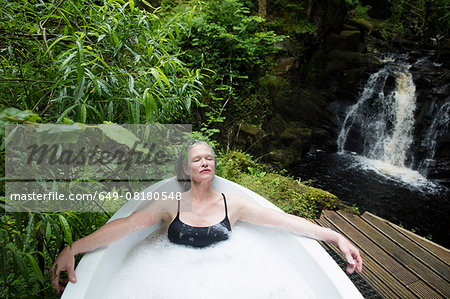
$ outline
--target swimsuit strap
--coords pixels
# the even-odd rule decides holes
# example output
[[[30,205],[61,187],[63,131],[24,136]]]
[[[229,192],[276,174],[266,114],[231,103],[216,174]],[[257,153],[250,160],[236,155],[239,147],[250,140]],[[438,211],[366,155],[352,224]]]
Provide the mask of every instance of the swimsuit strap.
[[[180,212],[180,204],[181,200],[182,199],[178,200],[178,204],[177,217],[179,216]]]
[[[224,199],[225,211],[225,217],[227,218],[228,217],[227,210],[227,206],[226,199],[224,193],[222,193],[223,199]]]

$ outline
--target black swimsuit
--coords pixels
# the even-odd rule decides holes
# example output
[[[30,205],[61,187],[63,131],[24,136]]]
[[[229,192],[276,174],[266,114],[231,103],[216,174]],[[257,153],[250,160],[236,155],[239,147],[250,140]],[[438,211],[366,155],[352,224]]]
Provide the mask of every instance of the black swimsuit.
[[[171,242],[178,244],[188,245],[194,247],[205,247],[218,242],[228,239],[231,231],[231,225],[228,216],[225,195],[222,193],[224,199],[225,211],[225,218],[220,222],[212,226],[204,227],[191,226],[182,222],[179,217],[180,213],[180,200],[178,203],[178,210],[176,218],[173,220],[168,229],[168,237]]]

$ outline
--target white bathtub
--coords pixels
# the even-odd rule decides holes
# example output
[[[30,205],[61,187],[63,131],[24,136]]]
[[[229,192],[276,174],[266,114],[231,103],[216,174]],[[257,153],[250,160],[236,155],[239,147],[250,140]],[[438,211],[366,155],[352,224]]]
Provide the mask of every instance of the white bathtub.
[[[322,247],[314,240],[261,227],[259,228],[280,253],[299,271],[304,273],[303,277],[313,292],[316,298],[363,298],[351,281]],[[160,228],[160,223],[141,231],[136,232],[107,246],[85,254],[76,268],[77,282],[68,284],[61,298],[68,299],[91,298],[95,299],[102,298],[109,283],[121,266],[129,251],[141,241]],[[213,187],[216,191],[231,194],[240,194],[264,206],[279,209],[259,195],[235,183],[216,176],[213,182]],[[175,192],[182,191],[175,177],[154,184],[145,190],[149,192]],[[129,201],[110,220],[125,217],[137,210],[141,204],[147,204],[143,201]]]

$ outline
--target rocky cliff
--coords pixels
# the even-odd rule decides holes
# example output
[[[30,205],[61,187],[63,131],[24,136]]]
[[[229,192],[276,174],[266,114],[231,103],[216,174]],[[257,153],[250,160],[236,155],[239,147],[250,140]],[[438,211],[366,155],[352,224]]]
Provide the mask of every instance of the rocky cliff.
[[[309,10],[310,21],[316,25],[315,33],[305,40],[304,35],[293,35],[278,44],[282,50],[272,71],[272,76],[264,76],[259,84],[268,90],[272,106],[266,111],[267,121],[259,128],[248,125],[242,125],[239,134],[238,145],[258,156],[262,156],[273,165],[283,168],[293,165],[309,152],[318,149],[328,151],[336,151],[336,139],[343,117],[348,106],[356,102],[363,84],[372,73],[379,69],[381,64],[379,53],[393,52],[409,54],[412,65],[413,78],[417,87],[417,105],[414,150],[414,162],[418,168],[418,162],[426,158],[428,150],[423,143],[436,110],[450,101],[448,57],[449,49],[446,42],[441,43],[440,48],[424,47],[418,43],[398,40],[388,42],[381,38],[375,25],[348,19],[345,0],[337,1],[314,1]],[[448,127],[444,134],[436,137],[435,161],[430,167],[429,175],[445,180],[449,177],[450,159],[448,149],[450,137]],[[294,49],[302,48],[301,54]]]

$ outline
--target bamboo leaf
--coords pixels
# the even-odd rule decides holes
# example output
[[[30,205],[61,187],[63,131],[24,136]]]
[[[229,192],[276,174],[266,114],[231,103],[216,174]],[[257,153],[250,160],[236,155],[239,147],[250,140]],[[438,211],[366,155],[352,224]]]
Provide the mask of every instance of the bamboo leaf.
[[[77,87],[74,92],[75,103],[76,102],[77,102],[82,98],[83,98],[84,93],[85,81],[86,81],[84,75],[83,77],[82,75],[81,80],[79,78],[79,83]]]
[[[33,213],[29,213],[28,223],[26,229],[26,234],[24,242],[25,251],[30,245],[30,240],[32,235],[34,235],[34,215]]]
[[[77,64],[77,78],[79,82],[83,79],[84,81],[84,53],[80,42],[77,39],[76,43],[77,49],[77,55],[78,59]],[[83,85],[84,87],[84,83],[83,81]],[[82,90],[82,88],[79,89]]]
[[[90,105],[85,104],[87,105],[85,106],[95,113],[100,120],[101,121],[103,121],[104,117],[103,118],[102,112],[101,114],[99,110],[94,107]]]
[[[116,50],[118,50],[119,47],[120,49],[120,43],[119,39],[116,34],[112,31],[111,32],[111,36],[117,48]]]
[[[80,122],[82,123],[86,123],[87,115],[86,104],[83,103],[81,106],[80,111]]]
[[[63,36],[54,41],[48,48],[45,52],[43,56],[44,56],[49,52],[51,48],[60,41],[66,39],[74,39],[70,36],[66,36],[68,35],[64,36]]]
[[[30,264],[37,279],[42,283],[44,281],[42,272],[35,258],[30,254],[26,254],[26,256]]]
[[[134,94],[134,80],[133,76],[132,76],[129,74],[128,73],[129,77],[129,85],[128,83],[130,94]]]
[[[152,123],[154,122],[155,111],[157,110],[157,106],[155,100],[152,95],[148,88],[147,88],[144,93],[144,104],[145,108],[146,122],[149,123],[149,122]]]
[[[25,279],[27,279],[29,278],[29,274],[25,261],[19,253],[14,250],[12,250],[13,256],[17,266],[20,272]]]
[[[134,11],[134,10],[135,6],[134,8],[135,4],[134,0],[129,0],[130,6],[130,10],[133,11]]]
[[[133,119],[135,124],[139,124],[140,122],[141,106],[139,101],[135,100],[133,102],[134,108]]]
[[[67,108],[66,108],[57,120],[56,123],[62,122],[60,121],[69,113],[78,105],[76,104],[71,106]]]
[[[47,243],[49,242],[51,237],[52,231],[51,226],[52,226],[49,220],[49,218],[47,218],[45,234],[46,239]]]
[[[107,114],[108,116],[108,121],[113,121],[114,109],[114,105],[112,101],[110,101],[108,105],[108,110]]]
[[[61,214],[60,213],[59,218],[64,234],[65,238],[69,246],[72,246],[72,232],[70,227],[65,217]]]

